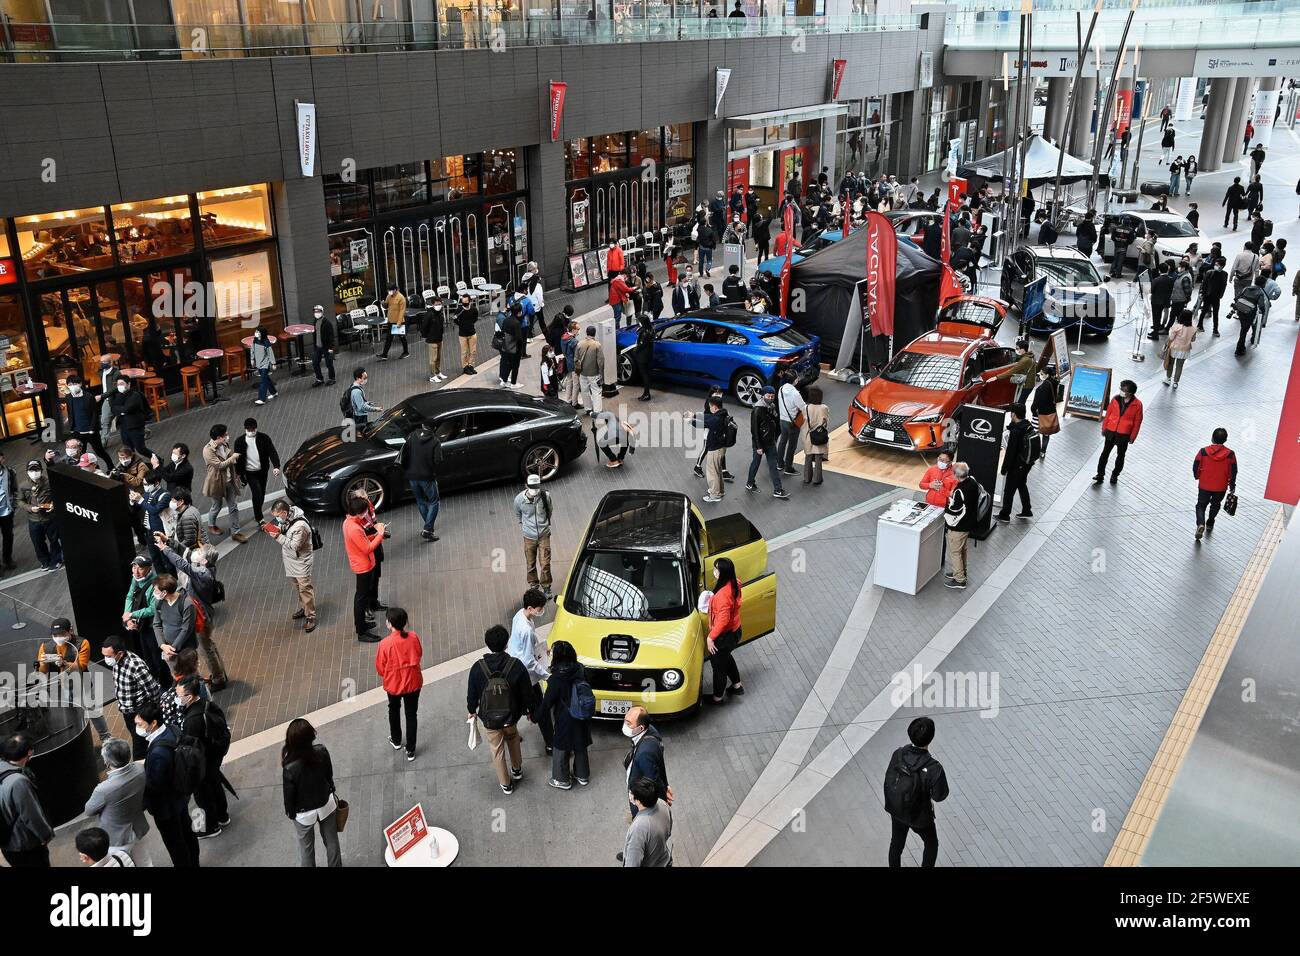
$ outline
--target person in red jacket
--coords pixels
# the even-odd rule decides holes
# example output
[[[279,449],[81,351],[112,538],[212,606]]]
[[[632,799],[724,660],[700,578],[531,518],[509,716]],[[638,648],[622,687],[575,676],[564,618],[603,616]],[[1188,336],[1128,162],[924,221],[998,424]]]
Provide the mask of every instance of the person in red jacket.
[[[1141,401],[1136,399],[1136,383],[1131,380],[1122,380],[1120,384],[1120,394],[1110,401],[1102,423],[1104,445],[1093,480],[1094,485],[1103,482],[1106,467],[1112,448],[1116,450],[1116,459],[1109,483],[1115,485],[1123,469],[1127,447],[1135,442],[1141,427],[1143,412]]]
[[[742,638],[740,610],[742,595],[733,562],[727,558],[718,558],[714,564],[716,589],[709,603],[709,616],[710,628],[706,640],[713,675],[712,704],[723,704],[726,699],[725,694],[745,694],[733,655]]]
[[[939,453],[936,464],[928,468],[919,483],[919,487],[926,491],[925,500],[928,504],[946,509],[950,496],[958,481],[951,468],[952,455],[947,450]]]
[[[625,255],[623,250],[615,241],[611,240],[608,246],[606,269],[607,278],[612,279],[617,275],[623,272],[625,268]]]
[[[630,317],[634,311],[631,299],[631,287],[623,273],[613,274],[610,282],[608,301],[612,308],[616,329],[622,327],[622,317],[626,309]]]
[[[405,739],[407,762],[415,760],[417,734],[417,715],[419,695],[423,684],[423,676],[421,671],[422,647],[419,636],[413,631],[407,631],[408,613],[400,607],[390,607],[385,615],[390,630],[377,649],[375,665],[388,699],[388,710],[390,733],[389,742],[395,750],[403,747],[401,712],[405,712],[406,730]]]
[[[1193,474],[1198,480],[1198,494],[1196,506],[1196,541],[1200,541],[1204,534],[1213,530],[1215,520],[1225,496],[1230,489],[1235,494],[1237,471],[1237,461],[1234,452],[1225,445],[1228,435],[1227,430],[1221,427],[1213,431],[1211,444],[1199,450],[1194,459],[1192,468]],[[1207,519],[1207,505],[1209,510]]]
[[[343,536],[350,567],[356,578],[356,587],[354,595],[354,622],[357,640],[373,644],[381,639],[373,631],[373,620],[368,616],[372,606],[377,603],[376,550],[382,546],[385,524],[377,523],[370,527],[367,522],[370,502],[360,497],[348,500],[348,515],[343,524]]]

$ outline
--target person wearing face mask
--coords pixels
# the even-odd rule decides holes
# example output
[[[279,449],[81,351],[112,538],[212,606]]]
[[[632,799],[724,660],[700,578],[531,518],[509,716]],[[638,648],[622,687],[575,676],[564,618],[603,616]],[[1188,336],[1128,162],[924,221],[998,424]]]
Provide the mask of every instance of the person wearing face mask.
[[[119,430],[123,443],[148,459],[151,454],[145,443],[145,426],[150,412],[143,395],[131,385],[130,380],[120,377],[115,384],[115,393],[111,399],[112,414],[117,420]]]
[[[256,419],[250,417],[244,421],[244,432],[234,442],[233,449],[236,460],[235,471],[241,481],[247,484],[251,495],[256,526],[260,526],[264,520],[263,509],[268,477],[280,477],[280,459],[276,448],[270,436],[260,431]]]
[[[751,410],[751,437],[753,453],[745,487],[747,491],[754,492],[758,491],[756,480],[760,464],[766,459],[773,489],[773,498],[788,499],[789,495],[782,487],[777,451],[777,445],[780,432],[780,421],[775,408],[776,390],[771,386],[764,386],[762,393],[762,400]]]
[[[0,742],[0,812],[8,826],[7,838],[0,847],[0,853],[11,868],[48,868],[50,864],[48,846],[55,834],[44,813],[34,775],[27,767],[33,753],[32,739],[24,732],[6,735]]]
[[[529,675],[531,690],[528,712],[531,720],[537,723],[541,730],[547,755],[551,755],[553,747],[553,727],[549,714],[542,710],[543,691],[541,685],[550,675],[548,660],[549,653],[546,640],[537,636],[534,621],[544,613],[547,600],[546,594],[535,587],[530,587],[523,595],[520,609],[512,619],[511,632],[506,652],[523,664]]]
[[[183,443],[177,443],[172,447],[169,460],[163,463],[156,454],[151,456],[151,464],[161,475],[167,487],[168,494],[175,495],[180,488],[189,492],[192,488],[194,470],[189,460],[189,447]]]
[[[1135,396],[1137,384],[1130,380],[1123,380],[1120,384],[1120,394],[1110,401],[1101,426],[1105,445],[1098,461],[1097,472],[1092,479],[1094,484],[1100,484],[1104,479],[1106,466],[1112,449],[1116,450],[1116,462],[1110,478],[1111,485],[1117,484],[1118,478],[1123,469],[1128,446],[1135,442],[1141,426],[1143,415],[1143,405]]]
[[[1060,425],[1057,404],[1058,380],[1044,368],[1037,373],[1037,385],[1033,394],[1030,410],[1035,417],[1035,426],[1040,438],[1040,460],[1045,459],[1051,435],[1060,431]]]
[[[174,551],[183,547],[192,548],[197,547],[207,541],[203,523],[204,519],[197,506],[193,504],[192,496],[187,489],[182,488],[172,493],[169,514],[164,516],[164,523],[168,541]],[[166,572],[159,570],[160,574]]]
[[[428,353],[429,369],[430,374],[428,381],[432,384],[437,384],[451,377],[441,372],[442,354],[442,346],[445,332],[446,316],[442,300],[435,297],[430,308],[426,310],[421,320],[420,332],[425,341]]]
[[[8,467],[4,452],[0,449],[0,570],[7,571],[17,567],[13,560],[13,541],[14,515],[18,500],[18,483],[15,471]]]
[[[626,772],[627,789],[631,791],[638,781],[647,780],[653,783],[658,798],[669,805],[673,804],[674,796],[668,779],[662,739],[659,732],[650,722],[647,708],[638,705],[630,708],[624,719],[621,730],[624,737],[630,741],[630,746],[623,762]],[[637,811],[635,806],[629,802],[629,810],[634,816]],[[617,857],[621,862],[624,856],[621,852]]]
[[[84,454],[84,446],[79,438],[69,437],[64,442],[61,455],[56,451],[52,459],[47,456],[47,463],[56,463],[65,465],[72,468],[79,468]],[[92,455],[97,469],[104,470],[97,457]]]
[[[285,575],[295,584],[299,605],[291,619],[304,621],[304,633],[310,633],[316,629],[317,623],[313,576],[314,554],[312,546],[312,528],[301,509],[291,505],[286,499],[281,499],[272,504],[272,517],[275,530],[268,529],[268,533],[280,544]]]
[[[194,793],[194,801],[203,814],[203,827],[195,831],[198,840],[209,839],[220,835],[230,823],[226,791],[235,794],[234,789],[221,771],[222,762],[229,749],[231,736],[225,713],[218,705],[202,696],[200,680],[197,675],[189,675],[178,682],[175,688],[175,696],[182,715],[180,723],[182,739],[191,738],[202,742],[205,761],[204,776]]]
[[[941,451],[937,457],[936,464],[927,468],[918,486],[925,491],[925,500],[928,504],[942,508],[946,508],[953,489],[959,483],[951,468],[952,454],[947,451]]]
[[[168,669],[174,671],[176,654],[183,648],[197,646],[197,635],[196,628],[198,613],[195,600],[179,585],[177,578],[171,575],[158,575],[154,583],[154,618],[153,623],[156,641],[162,654],[163,660]]]
[[[20,500],[28,517],[28,530],[38,560],[43,571],[54,571],[63,567],[63,554],[60,536],[52,517],[53,499],[45,472],[38,460],[30,460],[27,467],[28,486],[20,491]]]
[[[478,318],[478,312],[471,298],[467,295],[462,295],[459,300],[455,317],[462,364],[462,373],[468,375],[477,374],[474,364],[477,359],[476,345],[477,341],[476,329]]]
[[[210,441],[203,447],[202,457],[207,470],[202,493],[210,499],[208,518],[208,532],[213,538],[221,535],[217,522],[222,504],[226,504],[229,514],[229,529],[233,540],[242,543],[248,539],[241,534],[238,514],[239,478],[236,470],[240,457],[231,450],[227,427],[223,424],[216,424],[210,427]]]
[[[727,694],[743,695],[745,691],[732,653],[742,640],[741,621],[742,592],[736,574],[733,562],[727,558],[719,558],[714,564],[716,587],[709,605],[709,628],[706,641],[713,677],[711,704],[718,705],[725,703]]]
[[[131,865],[152,866],[151,854],[141,842],[150,830],[143,806],[144,770],[134,759],[142,759],[145,754],[144,742],[131,731],[130,736],[141,744],[139,758],[133,758],[133,746],[125,740],[111,739],[103,743],[100,752],[107,771],[104,780],[96,785],[85,805],[84,813],[98,823],[106,837],[117,847],[130,854]],[[129,731],[134,730],[132,717],[126,724]]]
[[[502,625],[494,625],[486,630],[484,637],[487,653],[469,669],[467,684],[467,712],[470,719],[477,718],[487,738],[494,768],[501,791],[506,794],[513,793],[518,781],[523,778],[523,763],[517,721],[528,712],[532,699],[531,684],[527,670],[507,650],[510,634]]]
[[[89,640],[78,637],[74,632],[70,621],[66,618],[56,618],[51,623],[49,644],[43,643],[38,647],[36,658],[36,668],[39,673],[59,675],[84,674],[89,672],[91,649]],[[74,701],[86,710],[88,719],[101,743],[109,738],[108,726],[99,702],[93,692],[93,682],[86,681],[77,685],[67,685]]]
[[[108,459],[108,454],[104,447],[100,432],[100,408],[96,398],[87,392],[81,378],[74,374],[67,377],[67,396],[63,399],[67,415],[65,426],[70,433],[80,438],[84,444],[90,445],[101,459]]]
[[[116,464],[108,474],[109,479],[120,481],[127,487],[132,529],[140,546],[144,549],[148,547],[150,539],[145,530],[146,516],[143,506],[144,476],[149,470],[148,461],[136,454],[131,448],[124,446],[118,449],[115,459]]]
[[[145,544],[152,563],[155,567],[163,565],[159,573],[171,573],[164,564],[165,560],[154,541],[154,533],[167,533],[167,523],[171,513],[170,507],[172,498],[163,485],[161,476],[157,470],[150,469],[145,472],[143,480],[139,506],[143,512],[145,529],[147,533]]]
[[[147,558],[138,555],[131,563],[131,575],[121,617],[124,627],[135,634],[143,658],[149,667],[151,673],[162,678],[167,676],[169,670],[163,665],[161,655],[153,630],[153,621],[155,610],[155,582],[158,574]]]
[[[276,361],[272,343],[264,328],[258,327],[252,337],[251,354],[252,366],[259,376],[258,389],[258,396],[254,404],[260,406],[277,397],[278,392],[272,376]]]
[[[197,606],[196,612],[195,633],[198,648],[206,660],[209,671],[209,686],[214,693],[227,687],[228,678],[223,659],[214,639],[216,618],[215,605],[224,598],[224,589],[217,577],[218,550],[213,546],[208,544],[176,552],[160,533],[154,538],[162,549],[164,557],[181,573],[185,575],[187,583],[186,590]],[[175,662],[168,660],[170,667]]]
[[[156,702],[144,702],[134,714],[134,732],[148,743],[144,764],[145,774],[144,808],[151,815],[174,867],[199,867],[199,848],[197,836],[192,828],[188,812],[189,796],[176,787],[174,769],[178,739],[176,733],[163,719],[160,707]]]
[[[336,378],[333,358],[337,345],[338,335],[334,319],[327,315],[323,306],[317,304],[313,310],[313,341],[312,364],[314,375],[313,388],[327,384],[332,385],[336,384]],[[328,383],[323,379],[321,367],[323,361],[329,373]]]
[[[104,639],[101,649],[105,664],[109,667],[113,678],[115,699],[126,728],[130,731],[133,760],[144,759],[147,747],[145,741],[133,732],[135,713],[146,703],[157,703],[161,695],[161,688],[156,676],[145,660],[128,649],[126,637],[111,635]]]
[[[519,493],[514,500],[514,512],[522,533],[527,575],[527,583],[530,588],[540,588],[547,598],[551,596],[552,577],[551,568],[551,521],[553,514],[553,501],[550,494],[541,488],[541,478],[537,475],[528,475],[525,490]]]
[[[120,369],[116,362],[106,356],[101,356],[99,369],[101,381],[101,388],[100,393],[94,397],[99,404],[100,431],[104,439],[111,437],[114,418],[114,414],[112,410],[112,399],[116,394],[116,384],[120,377]]]

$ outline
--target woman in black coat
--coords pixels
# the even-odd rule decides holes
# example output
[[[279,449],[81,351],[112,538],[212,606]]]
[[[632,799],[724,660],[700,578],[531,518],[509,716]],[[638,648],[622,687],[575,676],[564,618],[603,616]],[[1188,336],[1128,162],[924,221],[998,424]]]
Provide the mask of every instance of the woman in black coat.
[[[316,743],[316,731],[304,718],[296,718],[289,723],[281,758],[285,814],[294,822],[299,846],[299,866],[315,867],[315,833],[318,828],[327,852],[327,864],[331,867],[342,867],[337,825],[338,801],[336,797],[329,752],[324,746]]]
[[[1038,421],[1040,415],[1057,415],[1057,405],[1058,379],[1044,370],[1040,370],[1038,374],[1039,382],[1035,390],[1031,401],[1030,412],[1034,415],[1040,435],[1040,457],[1045,458],[1050,436],[1041,432],[1041,425]]]
[[[592,741],[589,719],[576,719],[571,715],[570,706],[574,684],[586,681],[584,669],[578,662],[572,645],[564,641],[556,641],[551,647],[551,672],[541,706],[541,713],[551,715],[554,728],[551,778],[549,782],[553,788],[569,790],[575,777],[579,786],[587,786],[590,776],[590,766],[587,752]],[[569,769],[572,757],[572,775]]]

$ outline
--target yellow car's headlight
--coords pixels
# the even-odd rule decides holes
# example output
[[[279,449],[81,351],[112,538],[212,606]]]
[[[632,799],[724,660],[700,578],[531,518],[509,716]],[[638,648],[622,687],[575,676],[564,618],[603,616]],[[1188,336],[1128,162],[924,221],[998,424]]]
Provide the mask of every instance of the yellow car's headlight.
[[[671,669],[665,671],[662,676],[662,683],[666,690],[674,690],[683,684],[684,675],[681,671]]]

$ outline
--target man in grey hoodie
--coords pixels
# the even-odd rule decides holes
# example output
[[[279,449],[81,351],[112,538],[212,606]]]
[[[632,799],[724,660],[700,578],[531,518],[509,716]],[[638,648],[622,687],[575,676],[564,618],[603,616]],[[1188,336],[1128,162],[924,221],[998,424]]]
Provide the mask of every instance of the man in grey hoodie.
[[[517,495],[514,501],[514,511],[522,532],[527,572],[527,583],[530,588],[540,588],[548,599],[552,596],[551,549],[551,519],[553,512],[553,503],[549,492],[542,490],[540,475],[528,475],[526,489]]]
[[[658,797],[656,784],[648,778],[641,778],[631,785],[629,795],[637,810],[628,830],[622,860],[624,867],[672,867],[672,816],[670,807]]]
[[[0,745],[0,812],[10,832],[7,841],[0,849],[0,853],[11,867],[50,867],[48,844],[55,834],[44,814],[33,778],[26,768],[33,751],[31,740],[26,734],[19,733],[6,737]]]

